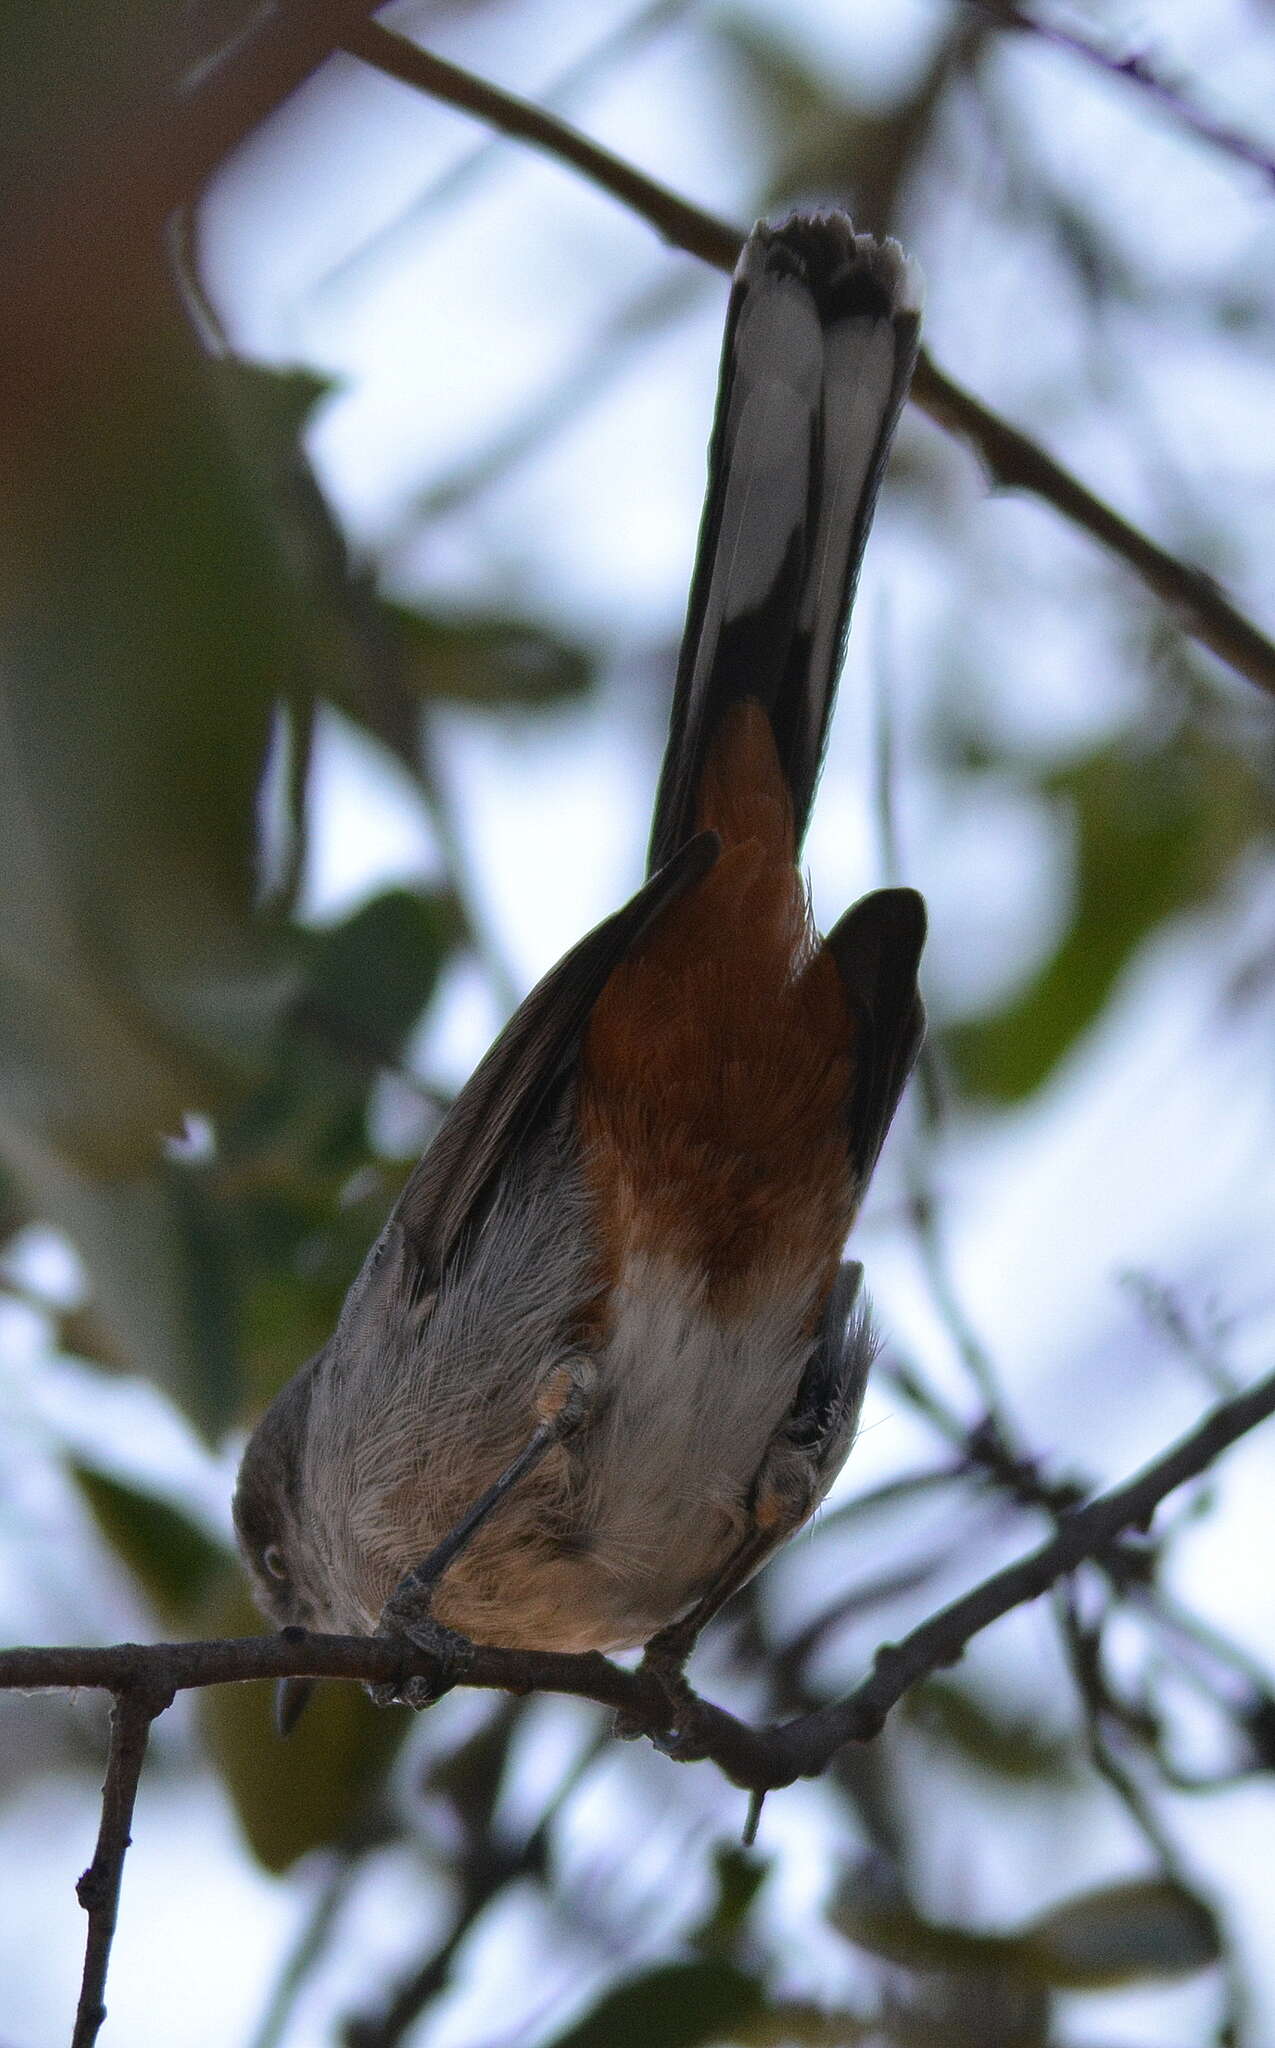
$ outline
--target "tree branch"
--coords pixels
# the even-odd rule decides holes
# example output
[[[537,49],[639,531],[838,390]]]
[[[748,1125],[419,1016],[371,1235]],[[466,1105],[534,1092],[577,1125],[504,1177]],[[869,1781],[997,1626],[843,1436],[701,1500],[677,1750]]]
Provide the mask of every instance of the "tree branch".
[[[1145,56],[1133,52],[1121,58],[1073,28],[1042,19],[1015,5],[1004,6],[1003,0],[971,0],[971,4],[1001,29],[1022,33],[1064,50],[1107,75],[1141,90],[1200,140],[1259,172],[1270,185],[1275,185],[1275,155],[1243,133],[1203,110],[1179,87],[1162,75]]]
[[[1012,1609],[1035,1599],[1086,1560],[1099,1557],[1124,1531],[1144,1528],[1165,1496],[1207,1469],[1224,1450],[1275,1412],[1274,1372],[1250,1389],[1213,1409],[1194,1429],[1127,1483],[1064,1515],[1053,1538],[940,1611],[896,1644],[882,1647],[869,1677],[845,1699],[781,1725],[753,1730],[710,1702],[690,1696],[687,1715],[671,1732],[669,1697],[652,1673],[622,1668],[602,1656],[474,1646],[460,1683],[522,1695],[535,1689],[578,1697],[611,1708],[674,1754],[714,1759],[733,1781],[751,1790],[773,1789],[822,1770],[840,1746],[873,1739],[904,1692],[932,1672],[956,1662],[971,1638]],[[384,1638],[323,1636],[288,1630],[276,1635],[236,1640],[77,1648],[22,1648],[0,1651],[0,1688],[98,1687],[152,1701],[176,1691],[222,1683],[287,1677],[346,1678],[379,1685],[440,1676],[436,1655]]]
[[[98,1837],[93,1860],[77,1882],[77,1896],[88,1916],[85,1962],[71,2048],[92,2048],[106,2014],[104,1993],[111,1948],[115,1931],[124,1860],[129,1844],[134,1803],[152,1721],[171,1704],[175,1689],[157,1677],[116,1693],[111,1720],[111,1737]]]
[[[972,446],[994,483],[1038,495],[1132,569],[1146,587],[1175,613],[1184,630],[1259,688],[1275,695],[1275,645],[1235,608],[1210,576],[1165,550],[1107,505],[1039,446],[947,376],[923,348],[913,377],[912,398],[937,424]],[[552,115],[424,49],[373,21],[346,37],[342,46],[388,76],[472,115],[571,166],[651,224],[668,242],[725,271],[732,270],[743,240],[742,230],[696,207]]]
[[[379,23],[370,20],[344,38],[342,48],[384,74],[489,124],[503,133],[569,165],[655,227],[665,240],[725,272],[733,270],[744,238],[739,228],[697,207],[593,141],[565,121],[425,49]]]
[[[94,329],[93,347],[131,342],[140,280],[149,275],[162,225],[174,208],[192,198],[226,155],[337,48],[575,167],[656,228],[668,241],[722,270],[734,267],[742,231],[687,202],[552,116],[366,20],[371,0],[309,0],[274,9],[184,96],[152,94],[143,118],[120,87],[121,106],[82,136],[63,176],[49,181],[43,163],[15,195],[0,229],[0,250],[17,282],[0,309],[0,380],[24,392],[23,432],[31,431],[51,390],[86,356],[85,321]],[[1032,441],[954,382],[922,350],[911,393],[923,411],[974,448],[994,482],[1038,495],[1129,566],[1151,592],[1175,612],[1186,631],[1257,686],[1275,695],[1275,645],[1228,600],[1210,576],[1166,551],[1114,511]]]

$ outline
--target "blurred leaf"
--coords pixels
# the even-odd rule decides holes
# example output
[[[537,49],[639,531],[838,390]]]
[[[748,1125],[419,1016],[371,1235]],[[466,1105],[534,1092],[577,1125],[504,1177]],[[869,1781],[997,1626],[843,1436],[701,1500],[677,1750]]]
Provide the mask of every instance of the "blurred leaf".
[[[216,1183],[228,1226],[234,1235],[240,1302],[240,1359],[251,1406],[269,1397],[328,1336],[344,1294],[385,1217],[407,1165],[383,1166],[371,1157],[366,1120],[369,1091],[380,1070],[399,1059],[404,1042],[425,1008],[462,928],[450,895],[391,889],[324,931],[303,934],[303,988],[290,1010],[269,1078],[221,1128]]]
[[[1184,1888],[1166,1880],[1146,1879],[1109,1886],[1074,1899],[1036,1921],[1013,1931],[976,1932],[927,1920],[907,1900],[876,1897],[871,1886],[852,1881],[838,1896],[831,1911],[832,1922],[858,1946],[890,1962],[913,1971],[978,1974],[1049,1991],[1096,1990],[1187,1973],[1213,1964],[1220,1952],[1219,1932],[1209,1911]]]
[[[289,1194],[281,1189],[257,1190],[235,1202],[233,1214],[241,1240],[240,1279],[241,1301],[240,1354],[246,1393],[246,1412],[253,1415],[330,1336],[346,1292],[385,1219],[398,1183],[369,1176],[364,1194],[354,1203],[341,1200],[341,1176]]]
[[[1076,836],[1076,876],[1071,920],[1057,952],[1033,983],[1007,1007],[989,1018],[954,1028],[947,1040],[969,1090],[1005,1101],[1021,1099],[1042,1084],[1074,1042],[1098,1017],[1134,951],[1164,920],[1207,899],[1248,844],[1264,813],[1263,798],[1248,763],[1201,732],[1183,730],[1156,750],[1138,751],[1126,744],[1097,752],[1045,782],[1046,791],[1070,808]]]
[[[215,358],[211,368],[232,419],[245,465],[266,485],[274,503],[279,479],[295,474],[298,441],[321,403],[340,389],[335,381],[305,366],[266,366],[231,354]]]
[[[738,71],[740,102],[755,140],[764,136],[770,156],[764,211],[782,202],[808,203],[811,193],[836,193],[846,200],[858,226],[883,234],[896,226],[904,183],[925,152],[942,93],[957,62],[967,62],[990,28],[974,11],[957,11],[947,32],[936,39],[928,61],[916,73],[909,69],[893,91],[878,86],[867,99],[848,92],[845,72],[809,60],[797,40],[786,35],[781,12],[772,16],[779,32],[741,15],[724,20],[717,42]]]
[[[995,1776],[1014,1780],[1063,1782],[1076,1775],[1076,1759],[1072,1747],[1064,1738],[1048,1735],[1037,1722],[1026,1718],[1012,1721],[1001,1717],[969,1688],[949,1680],[931,1678],[906,1696],[902,1706],[903,1719],[926,1735],[957,1753],[966,1763]]]
[[[339,388],[305,367],[268,367],[241,359],[228,349],[210,367],[229,437],[261,518],[268,527],[302,601],[292,669],[279,675],[280,689],[291,695],[297,672],[308,679],[313,690],[344,704],[359,694],[352,686],[354,676],[370,665],[375,671],[385,639],[379,605],[368,576],[351,563],[345,536],[319,484],[304,444],[304,435],[319,405]],[[215,325],[216,311],[204,301],[203,316]],[[200,290],[197,273],[192,278],[192,289]]]
[[[386,717],[402,739],[400,697],[484,707],[539,707],[582,695],[592,682],[593,664],[578,646],[525,619],[489,615],[444,619],[382,600],[369,573],[354,559],[314,474],[302,438],[316,408],[336,387],[305,369],[269,369],[227,356],[216,365],[228,420],[245,468],[254,480],[298,585],[307,593],[307,652],[328,693],[384,740]]]
[[[765,2009],[764,1989],[758,1980],[720,1959],[663,1964],[610,1990],[574,2027],[556,2038],[552,2048],[697,2048],[697,2044],[735,2039],[750,2017]]]
[[[404,1040],[422,1015],[442,968],[461,935],[462,923],[453,898],[443,894],[424,894],[400,888],[387,891],[356,910],[344,922],[309,937],[309,955],[297,1013],[304,1024],[326,1030],[333,1043],[387,1064],[397,1059]]]
[[[201,1393],[209,1369],[180,1204],[161,1146],[193,1109],[214,1113],[232,1103],[263,1069],[276,1021],[293,988],[294,964],[286,936],[255,918],[257,799],[279,680],[296,672],[297,607],[228,444],[201,360],[176,315],[157,261],[152,300],[139,292],[133,347],[126,361],[81,364],[7,478],[0,597],[4,684],[0,710],[0,811],[8,859],[0,886],[0,1050],[6,1070],[0,1145],[34,1212],[64,1227],[82,1251],[115,1353],[166,1386],[206,1428],[230,1413],[224,1381]]]
[[[868,2048],[892,2048],[894,2036],[886,2033],[879,2015],[866,2020],[851,2012],[781,1999],[768,2006],[738,2028],[735,2038],[747,2048],[857,2048],[866,2043]]]
[[[382,600],[371,574],[354,559],[314,474],[302,438],[316,406],[334,387],[303,369],[274,370],[228,358],[218,365],[226,409],[245,465],[257,485],[297,582],[306,593],[310,660],[329,694],[378,738],[409,756],[414,750],[412,723],[419,700],[459,703],[486,708],[541,707],[581,695],[591,684],[594,665],[579,647],[529,620],[500,615],[442,618]]]
[[[733,1950],[739,1939],[758,1892],[769,1874],[770,1866],[766,1860],[733,1842],[718,1847],[714,1854],[714,1872],[717,1890],[715,1898],[690,1938],[697,1949],[704,1954],[726,1954]]]
[[[250,1848],[266,1869],[281,1874],[312,1849],[346,1843],[377,1822],[377,1805],[391,1764],[413,1720],[408,1710],[376,1708],[359,1685],[330,1682],[319,1684],[290,1736],[279,1738],[273,1721],[273,1687],[254,1683],[207,1688],[199,1694],[199,1716],[209,1752],[233,1802]],[[238,1636],[259,1632],[259,1621],[237,1570],[227,1573],[219,1594],[211,1600],[202,1624],[207,1636]]]
[[[404,682],[425,699],[489,708],[520,707],[537,708],[582,695],[592,683],[593,665],[581,649],[526,621],[496,616],[446,620],[391,606],[390,611],[401,637]]]
[[[857,1946],[889,1962],[914,1971],[936,1972],[1028,1975],[1024,1937],[1016,1934],[979,1933],[926,1920],[904,1898],[884,1900],[855,1880],[843,1888],[832,1905],[830,1916],[834,1925]]]
[[[94,1335],[91,1356],[114,1369],[147,1371],[207,1436],[215,1437],[234,1416],[239,1403],[233,1279],[224,1216],[210,1196],[203,1171],[160,1157],[149,1170],[97,1180],[71,1170],[50,1153],[41,1163],[36,1216],[55,1219],[73,1242],[91,1277],[93,1292],[87,1315],[80,1319]]]
[[[1194,1972],[1217,1962],[1222,1950],[1216,1919],[1200,1900],[1182,1886],[1165,1879],[1148,1879],[1101,1888],[1071,1900],[1036,1923],[1028,1935],[1040,1979],[1059,1989],[1094,1990]]]
[[[771,159],[767,199],[844,185],[847,165],[857,165],[867,153],[864,144],[877,128],[870,115],[834,88],[827,69],[807,62],[798,48],[749,18],[727,19],[719,39],[722,50],[737,72],[739,95],[757,139],[765,137]]]
[[[178,1629],[192,1620],[216,1579],[225,1575],[228,1553],[187,1516],[170,1503],[75,1460],[68,1468],[106,1541],[130,1571],[167,1626]]]

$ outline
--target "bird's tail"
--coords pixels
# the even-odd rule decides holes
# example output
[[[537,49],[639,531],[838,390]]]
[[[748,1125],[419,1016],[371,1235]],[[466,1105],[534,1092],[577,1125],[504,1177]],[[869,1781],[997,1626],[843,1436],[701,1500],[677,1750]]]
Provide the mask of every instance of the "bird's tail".
[[[729,751],[738,751],[740,716],[757,736],[757,712],[734,713],[751,700],[764,713],[791,808],[792,854],[801,846],[818,778],[858,573],[886,457],[916,356],[920,296],[918,275],[896,243],[856,234],[846,216],[830,212],[754,228],[736,270],[725,333],[718,405],[710,446],[708,486],[650,846],[650,870],[660,868],[703,824],[719,825],[721,740],[734,729]]]

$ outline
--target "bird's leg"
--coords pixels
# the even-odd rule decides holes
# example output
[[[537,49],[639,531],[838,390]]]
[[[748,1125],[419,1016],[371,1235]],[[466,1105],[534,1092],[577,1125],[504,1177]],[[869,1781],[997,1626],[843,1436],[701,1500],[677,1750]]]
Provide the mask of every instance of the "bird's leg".
[[[404,1575],[386,1602],[377,1625],[376,1635],[402,1638],[438,1657],[441,1680],[434,1682],[414,1678],[373,1688],[378,1704],[430,1705],[459,1679],[472,1646],[464,1636],[436,1620],[431,1606],[439,1581],[517,1484],[539,1464],[548,1451],[574,1434],[588,1418],[597,1375],[590,1361],[576,1357],[551,1369],[542,1382],[534,1404],[539,1419],[526,1444],[427,1556]]]
[[[683,1670],[703,1627],[767,1557],[807,1521],[845,1455],[855,1428],[876,1341],[861,1303],[862,1268],[854,1261],[842,1266],[825,1305],[818,1336],[791,1409],[769,1443],[748,1493],[746,1531],[716,1576],[689,1610],[650,1639],[639,1668],[655,1680],[669,1702],[671,1735],[665,1746],[678,1756],[694,1756],[694,1701]]]
[[[754,1529],[746,1536],[699,1600],[683,1615],[651,1637],[645,1647],[640,1669],[653,1675],[671,1689],[684,1682],[683,1670],[704,1627],[751,1575],[773,1544],[782,1539],[771,1530]]]
[[[699,1599],[682,1615],[648,1639],[637,1674],[654,1680],[668,1705],[667,1731],[653,1738],[657,1747],[683,1761],[694,1761],[698,1755],[695,1736],[696,1698],[686,1678],[684,1668],[705,1625],[749,1578],[771,1549],[788,1533],[787,1527],[778,1527],[776,1517],[764,1523],[755,1507],[753,1525]],[[615,1733],[626,1740],[648,1731],[642,1724],[621,1715],[616,1718]]]

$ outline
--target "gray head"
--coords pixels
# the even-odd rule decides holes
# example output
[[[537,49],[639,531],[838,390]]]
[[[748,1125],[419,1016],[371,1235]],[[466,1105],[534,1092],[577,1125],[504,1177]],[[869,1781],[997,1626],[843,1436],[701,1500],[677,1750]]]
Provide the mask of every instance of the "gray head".
[[[314,1379],[326,1355],[321,1351],[275,1398],[250,1437],[240,1469],[233,1507],[236,1530],[258,1606],[278,1626],[324,1627],[323,1574],[308,1535],[302,1495],[303,1458]]]

